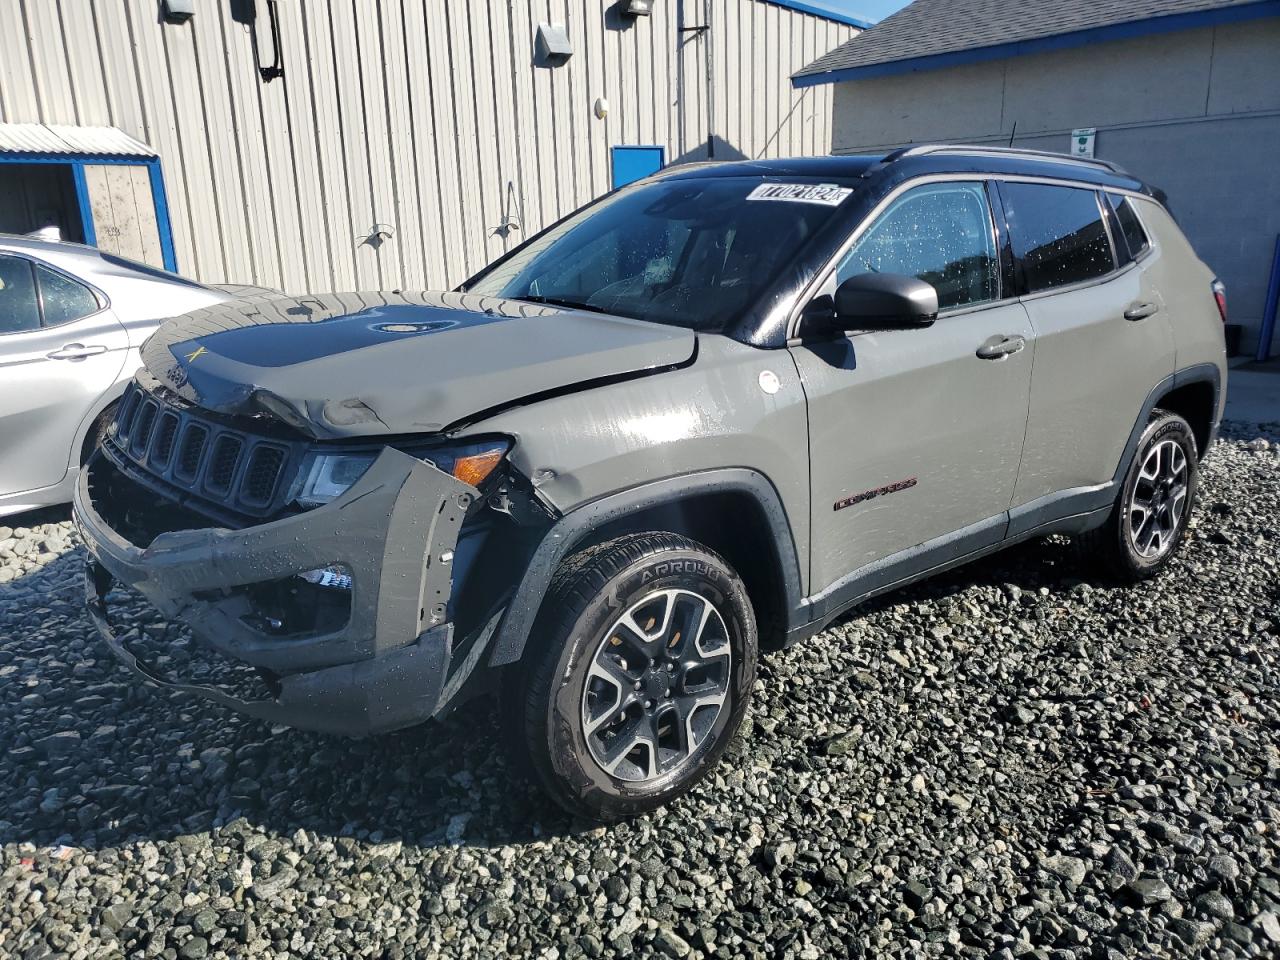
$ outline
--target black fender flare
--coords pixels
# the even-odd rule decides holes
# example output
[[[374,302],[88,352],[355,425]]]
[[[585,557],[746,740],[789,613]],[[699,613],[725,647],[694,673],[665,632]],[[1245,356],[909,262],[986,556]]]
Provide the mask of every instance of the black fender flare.
[[[1210,383],[1214,392],[1213,413],[1210,426],[1208,447],[1216,433],[1218,425],[1218,413],[1222,392],[1221,373],[1217,365],[1210,363],[1200,363],[1176,371],[1156,385],[1149,394],[1130,434],[1113,478],[1113,484],[1119,484],[1124,478],[1143,434],[1160,399],[1172,391],[1193,383]],[[1200,454],[1202,458],[1206,451],[1202,450]]]
[[[789,622],[801,616],[803,591],[799,559],[789,519],[774,485],[762,474],[749,468],[721,468],[665,478],[592,500],[563,515],[549,529],[533,553],[497,631],[488,663],[496,667],[519,661],[550,581],[560,564],[579,542],[600,526],[651,508],[713,493],[742,493],[752,498],[760,508],[774,541]]]

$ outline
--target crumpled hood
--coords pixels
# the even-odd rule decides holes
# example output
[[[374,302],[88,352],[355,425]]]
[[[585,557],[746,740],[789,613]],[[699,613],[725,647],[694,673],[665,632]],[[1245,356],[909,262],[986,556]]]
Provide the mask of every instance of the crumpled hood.
[[[672,366],[691,359],[697,337],[688,329],[468,293],[394,293],[267,296],[215,305],[166,322],[144,345],[141,358],[150,374],[185,399],[205,409],[230,415],[273,414],[316,438],[432,432],[480,412],[543,393],[598,380]]]

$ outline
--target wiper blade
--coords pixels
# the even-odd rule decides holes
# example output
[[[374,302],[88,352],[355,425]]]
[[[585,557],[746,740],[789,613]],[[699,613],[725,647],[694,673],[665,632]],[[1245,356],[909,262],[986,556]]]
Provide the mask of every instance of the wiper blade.
[[[611,313],[604,308],[584,302],[579,302],[564,298],[551,297],[540,295],[531,294],[523,296],[511,298],[520,301],[548,305],[599,313]]]

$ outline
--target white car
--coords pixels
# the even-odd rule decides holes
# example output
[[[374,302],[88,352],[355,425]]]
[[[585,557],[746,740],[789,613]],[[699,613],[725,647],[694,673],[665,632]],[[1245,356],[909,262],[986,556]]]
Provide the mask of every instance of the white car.
[[[211,288],[167,272],[83,245],[0,234],[0,517],[38,507],[69,502],[83,454],[91,450],[115,403],[140,363],[138,348],[163,319],[234,298],[257,288]]]

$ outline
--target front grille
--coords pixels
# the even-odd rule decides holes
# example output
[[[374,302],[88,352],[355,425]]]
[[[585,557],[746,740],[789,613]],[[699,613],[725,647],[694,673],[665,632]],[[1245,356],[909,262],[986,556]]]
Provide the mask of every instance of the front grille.
[[[120,402],[114,435],[107,441],[117,457],[122,457],[151,477],[162,481],[162,489],[185,501],[191,497],[212,502],[220,511],[229,510],[252,517],[262,517],[281,509],[288,487],[286,472],[301,458],[305,442],[251,434],[234,424],[190,407],[181,407],[133,383]]]

